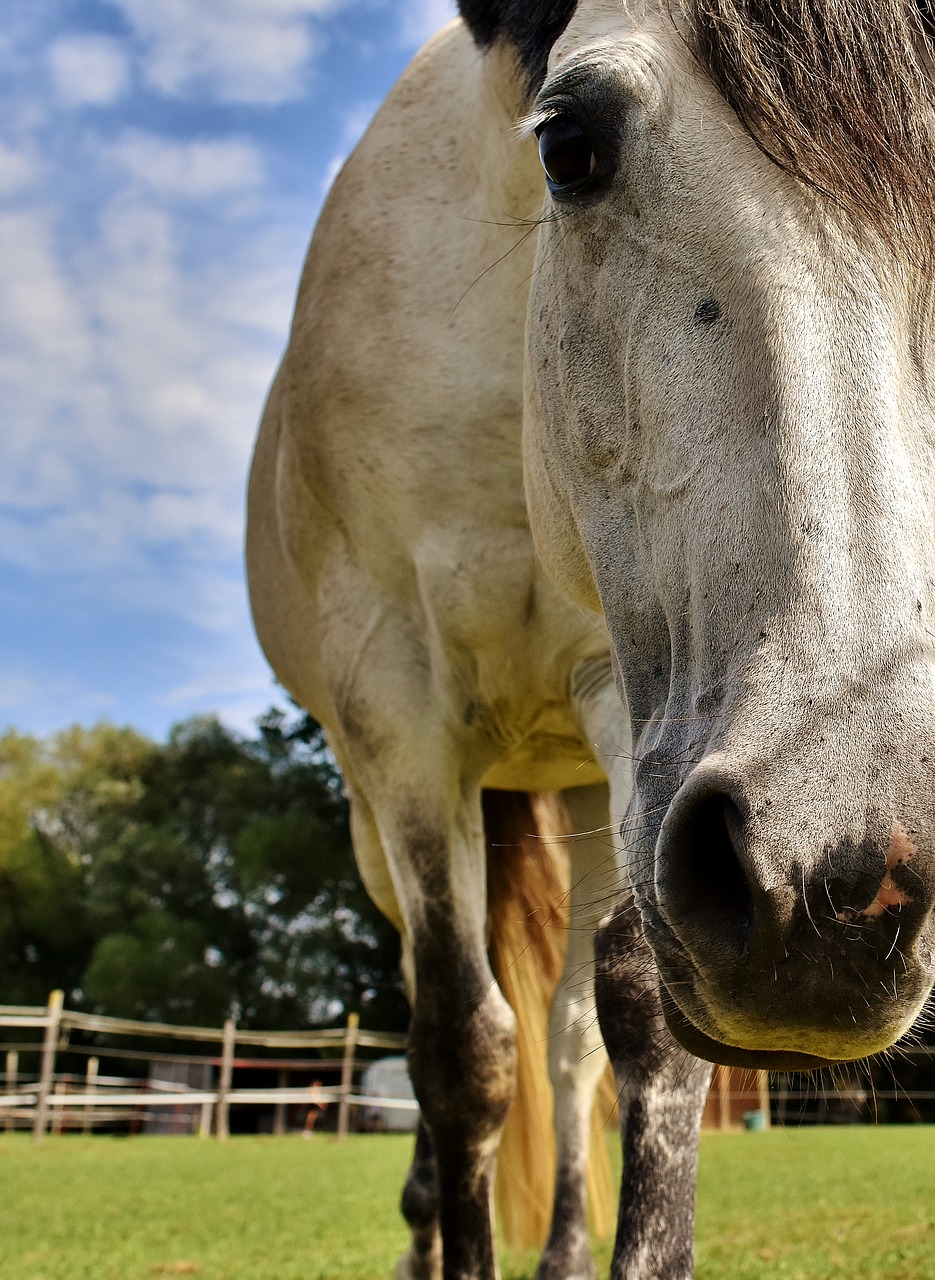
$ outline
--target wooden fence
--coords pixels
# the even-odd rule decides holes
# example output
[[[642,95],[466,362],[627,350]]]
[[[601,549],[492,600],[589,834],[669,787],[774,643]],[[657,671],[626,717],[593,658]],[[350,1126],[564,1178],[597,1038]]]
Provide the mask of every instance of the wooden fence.
[[[355,1078],[366,1064],[359,1056],[361,1052],[401,1053],[406,1043],[403,1035],[360,1031],[357,1015],[351,1015],[345,1028],[286,1032],[245,1030],[230,1017],[221,1028],[182,1026],[92,1015],[64,1009],[62,992],[55,991],[45,1008],[0,1005],[0,1030],[16,1028],[37,1032],[36,1044],[7,1049],[4,1082],[0,1089],[0,1125],[28,1125],[39,1143],[50,1129],[61,1131],[66,1115],[86,1133],[95,1123],[125,1121],[141,1109],[195,1108],[200,1135],[228,1139],[231,1106],[272,1105],[275,1109],[274,1132],[284,1132],[285,1108],[291,1104],[336,1103],[338,1139],[348,1135],[352,1107],[418,1110],[412,1098],[374,1097],[355,1091]],[[768,1127],[771,1114],[781,1123],[859,1120],[882,1102],[923,1103],[935,1116],[935,1091],[885,1090],[842,1079],[826,1088],[811,1082],[804,1088],[784,1076],[717,1067],[705,1111],[706,1128]],[[56,1062],[72,1030],[99,1035],[186,1041],[219,1046],[211,1058],[97,1047],[82,1048],[88,1061],[82,1078],[56,1071]],[[106,1057],[210,1063],[218,1068],[216,1089],[181,1088],[150,1078],[142,1089],[137,1078],[100,1074],[100,1059]],[[329,1058],[280,1063],[279,1084],[273,1088],[234,1088],[233,1077],[239,1048],[327,1053]],[[316,1064],[341,1075],[336,1085],[289,1087],[285,1082],[288,1070],[309,1069]],[[19,1050],[26,1049],[40,1057],[38,1078],[24,1078],[19,1071]],[[900,1050],[902,1058],[935,1060],[935,1050],[919,1047]],[[278,1064],[253,1059],[248,1065],[270,1069]]]
[[[23,1084],[19,1071],[19,1049],[6,1051],[5,1092],[0,1093],[0,1109],[6,1127],[28,1119],[36,1142],[41,1142],[51,1125],[59,1128],[65,1111],[80,1111],[82,1128],[89,1128],[98,1109],[112,1118],[129,1108],[200,1107],[199,1133],[206,1137],[213,1131],[221,1142],[228,1138],[231,1106],[274,1104],[280,1117],[287,1105],[324,1101],[338,1104],[337,1136],[344,1139],[349,1129],[351,1106],[418,1109],[414,1100],[370,1096],[354,1092],[354,1076],[364,1064],[357,1058],[360,1049],[401,1053],[406,1042],[403,1035],[361,1031],[356,1013],[349,1016],[346,1028],[286,1032],[243,1030],[229,1017],[221,1028],[183,1026],[91,1015],[65,1009],[62,991],[54,991],[46,1008],[0,1005],[0,1027],[42,1032],[39,1077]],[[172,1039],[220,1046],[218,1081],[216,1089],[174,1089],[148,1080],[145,1092],[129,1078],[100,1075],[100,1058],[109,1055],[106,1047],[89,1054],[83,1089],[56,1073],[56,1060],[71,1030],[108,1035]],[[311,1094],[309,1087],[233,1088],[233,1077],[237,1047],[331,1052],[332,1058],[320,1061],[333,1068],[340,1062],[340,1083],[335,1086],[318,1085]],[[146,1053],[131,1055],[145,1060]]]
[[[703,1117],[704,1128],[732,1129],[739,1127],[768,1128],[772,1122],[780,1125],[861,1123],[876,1120],[884,1107],[899,1103],[902,1113],[898,1118],[903,1121],[935,1120],[935,1088],[918,1089],[901,1086],[894,1077],[891,1088],[883,1087],[879,1081],[872,1081],[866,1069],[843,1065],[834,1071],[820,1074],[773,1073],[720,1066],[715,1067]],[[904,1068],[914,1063],[935,1065],[935,1048],[910,1046],[899,1048],[900,1065]]]

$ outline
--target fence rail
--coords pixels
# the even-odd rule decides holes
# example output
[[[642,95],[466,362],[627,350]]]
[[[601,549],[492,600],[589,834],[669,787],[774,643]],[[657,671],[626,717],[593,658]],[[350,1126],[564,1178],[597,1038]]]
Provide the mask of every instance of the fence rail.
[[[224,1039],[224,1029],[152,1022],[87,1014],[62,1008],[59,1012],[57,1024],[63,1031],[71,1029],[108,1034],[168,1038],[222,1044]],[[348,1035],[346,1027],[302,1031],[275,1032],[242,1029],[237,1031],[236,1039],[238,1044],[270,1048],[326,1048],[344,1044]],[[33,1007],[0,1005],[0,1027],[44,1028],[55,1020],[51,1002],[48,1007]],[[398,1049],[404,1045],[406,1037],[393,1033],[358,1031],[357,1043],[360,1048]]]
[[[106,1107],[118,1103],[124,1106],[168,1107],[217,1103],[222,1095],[216,1090],[192,1090],[174,1093],[161,1093],[148,1091],[122,1091],[115,1090],[85,1093],[51,1094],[49,1098],[49,1108]],[[224,1095],[229,1105],[249,1105],[283,1103],[307,1104],[311,1098],[309,1088],[271,1089],[246,1089],[232,1090]],[[350,1093],[345,1095],[340,1089],[321,1088],[315,1090],[315,1099],[340,1102],[344,1097],[351,1105],[398,1109],[419,1110],[419,1104],[411,1099]],[[25,1092],[17,1095],[0,1095],[0,1108],[34,1105],[38,1092]]]
[[[212,1131],[223,1142],[229,1135],[229,1110],[233,1106],[274,1104],[277,1122],[282,1124],[286,1105],[334,1102],[338,1108],[338,1139],[347,1136],[351,1106],[417,1110],[419,1105],[410,1098],[375,1097],[354,1090],[354,1075],[366,1064],[356,1057],[360,1050],[403,1051],[405,1036],[360,1030],[357,1014],[350,1014],[346,1028],[282,1032],[239,1029],[231,1017],[219,1028],[148,1022],[65,1010],[61,991],[55,991],[45,1007],[0,1005],[0,1028],[32,1029],[42,1034],[41,1043],[7,1048],[5,1090],[0,1091],[0,1110],[6,1128],[15,1120],[31,1119],[34,1142],[41,1142],[50,1126],[60,1122],[66,1111],[82,1111],[85,1128],[91,1125],[91,1113],[125,1116],[131,1108],[200,1108],[200,1133],[205,1136]],[[56,1056],[73,1030],[100,1035],[172,1039],[219,1046],[219,1056],[209,1059],[154,1053],[154,1059],[178,1062],[206,1062],[219,1068],[218,1084],[215,1089],[179,1088],[171,1082],[150,1080],[142,1090],[137,1079],[100,1076],[98,1059],[107,1055],[107,1048],[94,1048],[81,1089],[73,1089],[75,1078],[55,1072]],[[340,1058],[318,1060],[318,1065],[341,1069],[340,1086],[253,1088],[233,1088],[237,1047],[283,1050],[342,1050]],[[23,1082],[19,1070],[19,1051],[41,1053],[39,1078]],[[269,1063],[283,1075],[293,1064],[288,1061]],[[294,1069],[307,1069],[315,1063],[304,1059]],[[263,1060],[254,1060],[251,1065],[265,1067]],[[141,1061],[150,1056],[140,1052]]]

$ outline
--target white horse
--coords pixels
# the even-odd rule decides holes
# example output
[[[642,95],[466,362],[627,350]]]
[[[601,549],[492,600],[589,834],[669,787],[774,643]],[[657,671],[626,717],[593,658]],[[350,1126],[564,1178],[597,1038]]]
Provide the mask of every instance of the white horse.
[[[400,1273],[413,1279],[493,1280],[490,1202],[498,1139],[515,1085],[514,1020],[490,966],[481,788],[564,792],[573,823],[573,926],[548,1046],[559,1148],[553,1219],[539,1280],[592,1275],[583,1224],[588,1115],[601,1064],[590,1007],[585,914],[609,892],[607,813],[612,813],[624,898],[599,933],[598,1006],[619,1089],[625,1165],[613,1280],[690,1277],[696,1138],[709,1069],[694,1057],[767,1067],[809,1066],[863,1056],[890,1043],[913,1022],[932,984],[935,715],[930,618],[935,602],[935,415],[928,369],[932,334],[932,53],[924,20],[899,0],[549,0],[462,0],[462,15],[416,57],[336,182],[308,253],[289,347],[269,398],[251,477],[248,567],[258,635],[280,681],[324,723],[351,790],[355,851],[369,893],[401,931],[412,1015],[409,1061],[426,1123],[402,1204],[414,1237]]]

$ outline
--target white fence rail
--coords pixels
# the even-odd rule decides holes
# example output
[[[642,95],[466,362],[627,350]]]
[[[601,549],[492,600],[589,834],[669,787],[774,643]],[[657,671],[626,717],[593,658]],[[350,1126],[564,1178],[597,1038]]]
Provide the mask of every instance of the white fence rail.
[[[0,1028],[30,1029],[43,1035],[32,1051],[41,1053],[38,1079],[23,1081],[19,1071],[19,1050],[7,1050],[4,1089],[0,1094],[0,1111],[5,1128],[18,1121],[30,1121],[35,1142],[41,1142],[50,1126],[59,1127],[66,1112],[81,1111],[83,1128],[90,1128],[93,1115],[125,1116],[130,1108],[200,1108],[200,1133],[206,1137],[212,1130],[222,1142],[229,1136],[229,1111],[232,1106],[274,1104],[277,1124],[282,1125],[286,1105],[335,1103],[338,1109],[337,1138],[347,1136],[351,1106],[419,1110],[412,1098],[376,1097],[354,1091],[354,1075],[364,1064],[357,1057],[359,1049],[402,1052],[406,1037],[389,1033],[360,1031],[357,1014],[350,1014],[346,1028],[282,1032],[238,1029],[232,1017],[220,1028],[183,1026],[91,1015],[64,1009],[62,992],[55,991],[45,1008],[0,1005]],[[144,1091],[137,1079],[99,1075],[99,1058],[108,1055],[106,1047],[92,1051],[82,1088],[73,1088],[74,1079],[55,1074],[56,1057],[71,1030],[107,1035],[158,1038],[217,1045],[219,1049],[217,1089],[181,1089],[169,1081],[149,1080]],[[331,1071],[340,1066],[339,1086],[255,1088],[233,1088],[237,1046],[288,1051],[341,1050],[341,1057],[322,1061]]]

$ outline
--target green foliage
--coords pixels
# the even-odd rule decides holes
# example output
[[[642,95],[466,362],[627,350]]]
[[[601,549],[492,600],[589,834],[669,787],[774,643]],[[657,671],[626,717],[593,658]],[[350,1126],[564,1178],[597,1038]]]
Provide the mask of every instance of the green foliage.
[[[44,1003],[51,987],[62,985],[72,989],[79,983],[91,937],[84,899],[88,852],[106,812],[125,802],[135,767],[151,745],[134,732],[101,725],[92,731],[76,728],[65,731],[47,743],[9,731],[0,738],[0,961],[3,965],[5,1000],[18,1003]]]
[[[69,1003],[120,1016],[217,1025],[233,1005],[243,1026],[294,1027],[360,1012],[366,1025],[395,1029],[405,1025],[406,1012],[398,975],[398,939],[364,894],[351,854],[347,801],[318,725],[306,717],[293,721],[274,708],[261,721],[256,739],[243,739],[211,717],[176,725],[164,746],[112,725],[69,729],[44,742],[10,732],[0,739],[0,956],[5,970],[0,1001],[41,1004],[52,987],[65,986]]]

